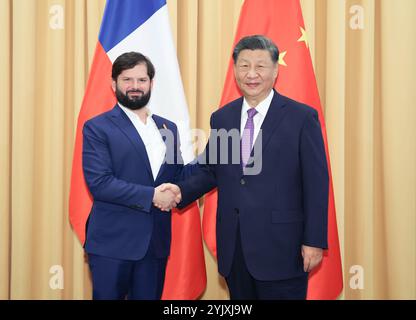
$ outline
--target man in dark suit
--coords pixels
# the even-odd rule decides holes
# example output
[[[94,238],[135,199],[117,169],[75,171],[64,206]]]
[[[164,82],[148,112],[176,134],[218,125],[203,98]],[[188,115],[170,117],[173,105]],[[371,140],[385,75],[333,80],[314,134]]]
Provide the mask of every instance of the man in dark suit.
[[[306,299],[308,273],[320,263],[323,250],[327,245],[328,172],[324,144],[317,112],[312,108],[283,96],[273,89],[278,73],[278,49],[270,39],[258,35],[242,38],[236,46],[233,53],[235,79],[244,96],[215,111],[211,117],[211,135],[204,153],[199,158],[200,167],[197,174],[177,184],[163,186],[182,196],[180,207],[186,205],[214,187],[218,187],[218,200],[216,224],[217,251],[219,272],[225,277],[232,299]],[[241,143],[241,151],[236,154],[230,132],[239,131],[238,139]],[[235,157],[241,161],[234,162]]]
[[[89,264],[92,276],[94,299],[147,299],[160,299],[163,287],[167,258],[170,252],[171,230],[171,215],[158,209],[154,204],[166,211],[170,211],[179,201],[171,191],[161,192],[158,186],[165,182],[175,182],[183,173],[176,124],[151,113],[148,107],[155,71],[151,61],[140,53],[130,52],[122,55],[115,60],[112,69],[112,86],[118,101],[114,108],[86,122],[83,131],[83,169],[86,182],[93,198],[93,204],[87,224],[85,249],[88,254]],[[170,139],[165,138],[170,132]],[[174,160],[169,162],[164,158]]]

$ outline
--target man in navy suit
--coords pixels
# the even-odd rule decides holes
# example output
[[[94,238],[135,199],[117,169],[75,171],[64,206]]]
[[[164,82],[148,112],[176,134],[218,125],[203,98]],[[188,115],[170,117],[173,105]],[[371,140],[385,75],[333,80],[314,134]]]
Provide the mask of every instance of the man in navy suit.
[[[167,259],[170,251],[171,231],[171,215],[158,209],[155,205],[168,212],[180,200],[170,191],[160,192],[160,185],[165,182],[175,182],[184,172],[180,154],[176,124],[151,113],[148,107],[155,71],[154,67],[148,58],[137,52],[130,52],[122,55],[115,60],[112,69],[112,86],[118,101],[114,108],[86,122],[83,131],[83,168],[85,179],[93,199],[93,204],[87,224],[85,249],[87,253],[92,277],[93,299],[161,299]],[[171,134],[172,139],[164,139],[166,132]],[[165,161],[165,156],[176,161]]]
[[[259,35],[242,38],[236,46],[233,53],[235,78],[243,96],[214,112],[211,117],[211,135],[204,153],[199,158],[200,167],[195,175],[175,185],[166,185],[165,188],[182,195],[181,208],[216,186],[218,189],[218,198],[216,226],[217,252],[219,273],[225,277],[232,299],[306,299],[308,273],[320,263],[323,251],[327,246],[327,212],[329,179],[324,144],[317,112],[312,108],[283,96],[273,89],[278,73],[278,48],[270,39]],[[241,146],[236,157],[232,134],[223,134],[237,131]]]

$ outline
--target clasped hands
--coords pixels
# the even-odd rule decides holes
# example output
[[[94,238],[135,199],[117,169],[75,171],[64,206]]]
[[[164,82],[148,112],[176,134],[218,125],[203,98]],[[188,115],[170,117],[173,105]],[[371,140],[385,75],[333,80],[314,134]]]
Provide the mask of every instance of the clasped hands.
[[[155,188],[155,194],[154,192],[153,202],[154,206],[158,208],[163,211],[167,212],[176,207],[181,200],[181,193],[180,188],[176,185],[169,183],[164,183]]]

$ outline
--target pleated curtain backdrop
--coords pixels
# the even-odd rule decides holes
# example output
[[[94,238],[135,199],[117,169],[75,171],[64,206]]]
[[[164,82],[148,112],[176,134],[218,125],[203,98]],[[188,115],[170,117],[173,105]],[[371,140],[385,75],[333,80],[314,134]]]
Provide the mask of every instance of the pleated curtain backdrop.
[[[416,299],[416,107],[416,2],[412,0],[343,0],[301,0],[303,13],[327,128],[344,273],[344,290],[341,299]],[[2,0],[0,4],[0,150],[0,299],[91,299],[91,283],[82,248],[71,228],[68,219],[68,198],[75,128],[106,0]],[[209,133],[209,115],[218,108],[240,10],[243,0],[168,0],[172,27],[193,129],[200,128]],[[215,261],[206,250],[208,284],[202,299],[228,299],[228,293],[223,279],[218,275]]]

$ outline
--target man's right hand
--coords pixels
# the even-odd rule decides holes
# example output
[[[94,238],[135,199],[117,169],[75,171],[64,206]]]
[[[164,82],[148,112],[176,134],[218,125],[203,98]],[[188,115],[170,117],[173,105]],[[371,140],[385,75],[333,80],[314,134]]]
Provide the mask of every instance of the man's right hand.
[[[177,205],[181,200],[181,193],[179,187],[173,184],[165,183],[155,188],[155,191],[153,200],[153,204],[157,207],[163,211],[169,211]]]

